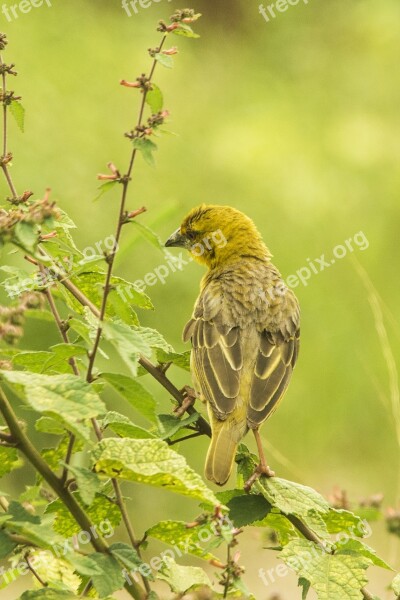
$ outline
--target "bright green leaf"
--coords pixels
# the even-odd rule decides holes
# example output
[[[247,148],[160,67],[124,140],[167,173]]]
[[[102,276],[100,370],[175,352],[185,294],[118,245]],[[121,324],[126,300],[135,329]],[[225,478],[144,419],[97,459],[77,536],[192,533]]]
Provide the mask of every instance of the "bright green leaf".
[[[153,83],[151,89],[147,92],[146,97],[146,101],[150,108],[153,114],[156,114],[162,110],[163,106],[163,95],[159,87]]]
[[[385,569],[392,570],[392,569],[384,560],[377,556],[377,552],[364,543],[359,540],[354,539],[340,540],[336,545],[337,550],[337,554],[347,554],[357,556],[362,556],[370,560],[372,564]]]
[[[219,504],[215,496],[206,486],[198,474],[188,466],[183,456],[176,453],[164,442],[158,439],[140,440],[110,438],[102,441],[94,451],[96,462],[95,467],[97,472],[106,475],[159,487],[187,496],[193,497],[213,506]]]
[[[91,560],[95,561],[101,572],[101,575],[95,574],[92,575],[92,581],[95,588],[98,593],[100,598],[104,598],[116,591],[120,589],[124,586],[125,580],[120,565],[114,556],[97,553],[95,553],[90,555]]]
[[[150,165],[151,167],[155,167],[155,160],[153,154],[153,152],[157,150],[157,145],[148,138],[135,138],[133,141],[134,148],[140,151],[146,163]]]
[[[0,446],[0,478],[16,469],[22,467],[23,463],[19,456],[17,451],[15,448]]]
[[[202,525],[194,528],[188,528],[185,522],[181,521],[161,521],[146,531],[146,536],[154,538],[179,549],[184,554],[191,554],[199,557],[207,561],[214,559],[215,557],[201,546],[200,542],[205,543],[209,541],[215,534],[212,530],[209,524]]]
[[[110,429],[119,436],[134,439],[146,439],[155,437],[152,433],[132,423],[129,418],[116,412],[110,412],[105,415],[105,417],[101,423],[101,427],[104,429],[108,427]]]
[[[152,423],[157,424],[158,422],[156,413],[157,403],[153,396],[137,381],[127,376],[110,373],[102,373],[100,377],[110,384],[122,397],[126,399],[133,408]]]
[[[14,118],[18,126],[22,133],[24,133],[25,123],[25,109],[22,104],[18,101],[17,100],[13,100],[9,106],[10,112]]]
[[[174,60],[173,57],[162,53],[158,53],[155,55],[155,59],[163,66],[167,68],[173,68],[174,64]]]
[[[101,489],[101,482],[96,474],[87,468],[68,465],[69,470],[75,477],[78,488],[79,494],[84,504],[91,505],[94,500],[96,495]]]
[[[98,193],[94,199],[94,201],[98,201],[103,195],[115,187],[119,182],[116,180],[109,180],[111,181],[107,181],[99,186],[98,189]]]
[[[28,252],[32,254],[36,253],[36,249],[38,242],[38,228],[36,224],[23,221],[20,221],[15,225],[14,232],[13,242],[17,245],[21,247]]]
[[[368,582],[364,571],[371,565],[370,560],[362,556],[356,556],[341,554],[333,554],[327,553],[310,541],[303,539],[297,539],[291,541],[285,546],[280,555],[287,565],[295,571],[298,576],[309,581],[317,593],[319,600],[362,600],[361,588]]]
[[[162,364],[165,363],[172,363],[186,371],[190,372],[190,361],[191,351],[187,351],[183,353],[168,353],[162,350],[157,350],[156,354],[158,362]]]
[[[188,567],[179,565],[170,557],[166,556],[163,561],[164,567],[159,573],[159,579],[166,581],[174,593],[183,594],[195,586],[210,586],[211,583],[206,573],[200,567]]]

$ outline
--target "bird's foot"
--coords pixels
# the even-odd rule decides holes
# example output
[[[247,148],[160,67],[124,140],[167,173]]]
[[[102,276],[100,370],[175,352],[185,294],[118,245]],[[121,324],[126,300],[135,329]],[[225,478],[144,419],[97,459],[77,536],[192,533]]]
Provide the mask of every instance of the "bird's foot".
[[[176,407],[174,414],[179,417],[183,416],[186,411],[192,406],[193,406],[197,398],[197,395],[194,389],[186,385],[180,391],[183,396],[183,400],[181,405]]]
[[[246,482],[244,486],[244,491],[249,492],[256,481],[263,475],[270,478],[275,476],[275,471],[271,470],[269,466],[265,464],[259,464],[256,468],[254,472],[251,476]]]

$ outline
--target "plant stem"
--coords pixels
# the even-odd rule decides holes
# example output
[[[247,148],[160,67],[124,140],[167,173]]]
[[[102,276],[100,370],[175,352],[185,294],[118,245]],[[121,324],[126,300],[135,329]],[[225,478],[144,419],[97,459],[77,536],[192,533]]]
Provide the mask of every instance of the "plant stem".
[[[3,171],[9,187],[12,194],[13,199],[17,198],[18,196],[17,192],[14,185],[9,171],[7,163],[3,163],[7,155],[7,142],[8,134],[7,111],[7,105],[4,99],[6,92],[6,73],[3,68],[2,77],[3,106],[3,151],[1,165]],[[4,67],[4,62],[2,57],[0,54],[0,65]]]
[[[71,344],[67,333],[64,327],[53,297],[50,289],[45,287],[44,293],[47,299],[58,329],[65,344]],[[70,431],[69,434],[69,443],[64,461],[66,466],[63,468],[62,481],[64,487],[68,477],[68,466],[71,459],[76,438]],[[79,377],[80,375],[78,367],[75,358],[71,357],[68,361],[75,375]],[[43,266],[40,264],[40,270],[43,275],[44,270]]]
[[[87,376],[87,381],[91,382],[93,378],[93,370],[98,349],[102,334],[102,324],[104,320],[106,312],[108,297],[111,290],[111,281],[115,258],[119,245],[124,219],[126,202],[129,185],[137,153],[137,149],[133,148],[127,172],[123,179],[123,188],[117,225],[116,230],[115,239],[112,251],[108,257],[108,266],[101,307],[100,310],[99,322],[94,343],[93,348],[90,354]],[[138,118],[137,127],[141,127],[142,123],[148,89],[144,89]],[[154,59],[148,79],[150,84],[157,64],[157,59]],[[168,34],[164,34],[159,49],[160,52]]]
[[[83,531],[91,531],[92,524],[90,519],[86,513],[70,492],[64,486],[61,479],[56,476],[30,441],[25,433],[20,426],[16,416],[2,388],[0,386],[0,410],[12,434],[16,441],[18,448],[24,455],[36,470],[56,493],[79,525]],[[90,538],[95,551],[105,554],[109,554],[109,547],[104,539],[99,536]],[[126,584],[125,586],[127,590],[135,600],[144,600],[144,595],[143,591],[134,581],[130,585]]]
[[[27,553],[25,557],[25,560],[29,569],[33,575],[39,582],[43,587],[48,587],[48,583],[47,583],[41,578],[32,565],[29,559],[29,553]]]

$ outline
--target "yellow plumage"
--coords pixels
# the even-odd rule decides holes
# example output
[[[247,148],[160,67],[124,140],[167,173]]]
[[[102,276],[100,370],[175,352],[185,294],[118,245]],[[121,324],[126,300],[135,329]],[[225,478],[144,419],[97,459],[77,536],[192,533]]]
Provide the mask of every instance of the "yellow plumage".
[[[295,294],[284,285],[280,274],[271,262],[271,255],[253,222],[241,212],[226,206],[202,205],[189,213],[178,230],[171,236],[166,245],[186,247],[195,259],[209,268],[202,280],[199,298],[196,302],[194,312],[184,331],[184,340],[192,341],[191,368],[195,387],[207,404],[212,430],[212,439],[206,461],[205,474],[208,479],[220,485],[226,483],[231,472],[237,445],[250,428],[255,433],[260,453],[260,472],[271,474],[263,456],[258,430],[262,423],[272,414],[287,388],[297,358],[299,345],[299,307]]]

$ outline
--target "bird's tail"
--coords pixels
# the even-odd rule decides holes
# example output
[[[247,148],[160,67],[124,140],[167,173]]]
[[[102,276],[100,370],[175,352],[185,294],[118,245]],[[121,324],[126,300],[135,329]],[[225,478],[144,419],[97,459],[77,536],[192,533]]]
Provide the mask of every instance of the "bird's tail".
[[[231,473],[238,444],[246,432],[246,427],[241,427],[237,424],[232,427],[232,423],[228,420],[220,423],[219,421],[218,426],[213,426],[212,440],[207,455],[205,469],[205,475],[208,480],[212,481],[221,486],[227,482]]]

